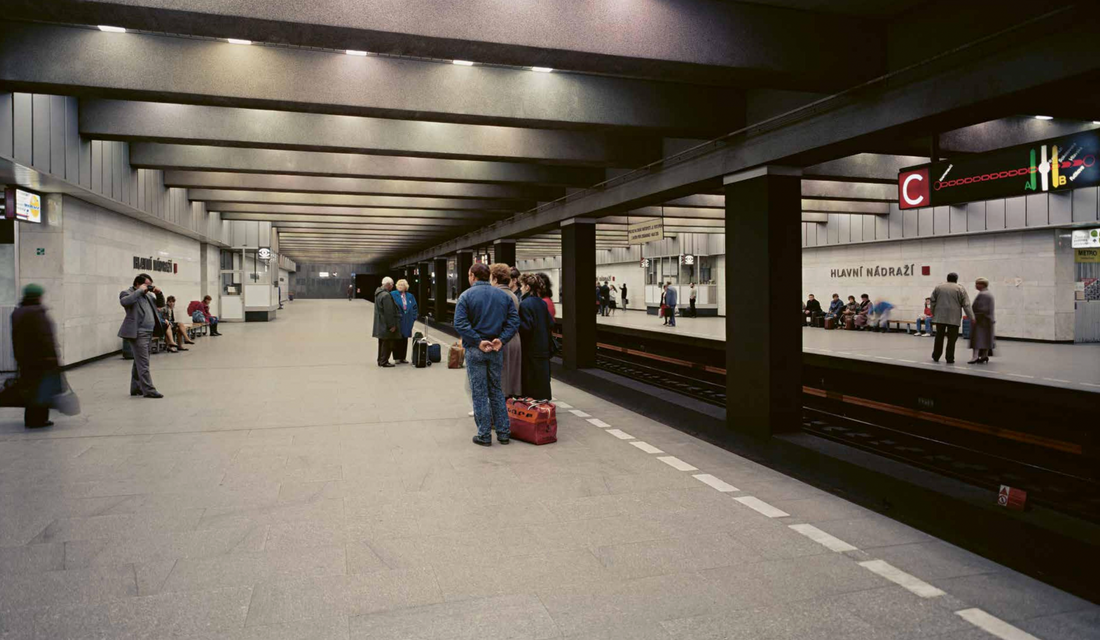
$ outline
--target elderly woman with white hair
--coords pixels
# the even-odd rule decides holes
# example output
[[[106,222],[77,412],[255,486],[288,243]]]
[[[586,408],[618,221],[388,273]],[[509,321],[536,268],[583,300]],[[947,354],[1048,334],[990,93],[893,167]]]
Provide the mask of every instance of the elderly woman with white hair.
[[[988,291],[989,281],[983,277],[978,277],[975,283],[978,293],[973,300],[971,307],[974,313],[970,336],[971,347],[973,351],[973,359],[967,364],[981,364],[988,363],[990,354],[995,346],[995,303],[993,295]]]
[[[374,300],[375,306],[373,337],[379,340],[378,357],[377,362],[379,367],[395,367],[390,361],[393,350],[402,336],[400,330],[401,312],[391,293],[394,287],[394,282],[392,278],[386,277],[382,280],[382,284],[375,292]]]
[[[412,293],[408,291],[409,283],[404,279],[399,279],[396,284],[396,289],[391,294],[401,312],[400,331],[401,339],[396,342],[393,354],[395,361],[400,364],[407,364],[408,342],[412,335],[415,323],[418,317],[418,304]]]

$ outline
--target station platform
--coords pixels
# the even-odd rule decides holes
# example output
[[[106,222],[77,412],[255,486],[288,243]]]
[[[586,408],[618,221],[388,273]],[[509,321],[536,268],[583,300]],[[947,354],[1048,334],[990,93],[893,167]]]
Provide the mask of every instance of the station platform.
[[[932,337],[920,337],[900,332],[880,333],[857,331],[830,331],[808,327],[803,330],[803,351],[811,353],[842,358],[856,359],[890,365],[912,367],[1071,389],[1078,391],[1100,393],[1100,344],[1060,344],[1005,340],[998,341],[995,357],[986,365],[966,365],[972,354],[967,340],[959,339],[956,349],[956,363],[949,368],[943,360],[938,364],[931,361]],[[598,317],[600,327],[615,327],[702,339],[722,341],[726,338],[725,317],[678,318],[676,327],[664,327],[662,319],[639,311],[619,311],[614,316]]]
[[[153,356],[153,378],[166,398],[155,402],[126,395],[130,362],[111,358],[69,372],[85,412],[44,431],[24,431],[18,410],[0,409],[0,634],[5,640],[35,638],[503,638],[639,639],[774,638],[1033,638],[1070,640],[1096,637],[1100,607],[631,411],[555,381],[560,438],[556,444],[475,447],[461,370],[376,367],[370,302],[296,300],[274,322],[227,326],[221,339],[203,338],[189,353]]]

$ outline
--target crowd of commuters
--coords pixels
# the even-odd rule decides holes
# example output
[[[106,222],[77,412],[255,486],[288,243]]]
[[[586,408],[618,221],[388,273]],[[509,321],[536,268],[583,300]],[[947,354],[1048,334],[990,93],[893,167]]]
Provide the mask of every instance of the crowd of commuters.
[[[988,362],[995,345],[995,305],[993,295],[988,291],[989,283],[986,278],[977,278],[974,285],[978,292],[972,305],[966,290],[958,281],[957,273],[949,273],[945,282],[936,287],[929,298],[925,298],[922,313],[916,320],[917,337],[935,337],[932,358],[937,363],[945,354],[948,365],[955,360],[955,348],[964,316],[970,323],[970,337],[973,359],[967,364],[983,364]],[[861,294],[859,302],[849,294],[846,304],[835,292],[827,310],[823,310],[819,302],[812,293],[802,305],[803,322],[812,326],[858,330],[887,331],[893,305],[884,299],[873,303],[867,293]]]

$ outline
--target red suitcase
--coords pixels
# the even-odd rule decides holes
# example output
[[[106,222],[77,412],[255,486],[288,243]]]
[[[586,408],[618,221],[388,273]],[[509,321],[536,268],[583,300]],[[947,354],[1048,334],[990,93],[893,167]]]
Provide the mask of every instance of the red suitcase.
[[[509,398],[507,402],[511,434],[512,438],[538,445],[556,442],[557,423],[555,405],[549,402],[543,402],[528,398],[513,399]]]
[[[836,328],[835,317],[827,317],[824,321],[824,329],[828,330],[832,330]]]

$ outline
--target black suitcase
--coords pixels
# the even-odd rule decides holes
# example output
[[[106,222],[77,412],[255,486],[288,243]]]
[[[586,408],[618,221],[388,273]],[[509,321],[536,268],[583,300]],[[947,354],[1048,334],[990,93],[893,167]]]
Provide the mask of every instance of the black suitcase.
[[[413,335],[412,354],[412,361],[415,368],[425,368],[431,365],[428,354],[429,344],[421,333],[418,332]]]

